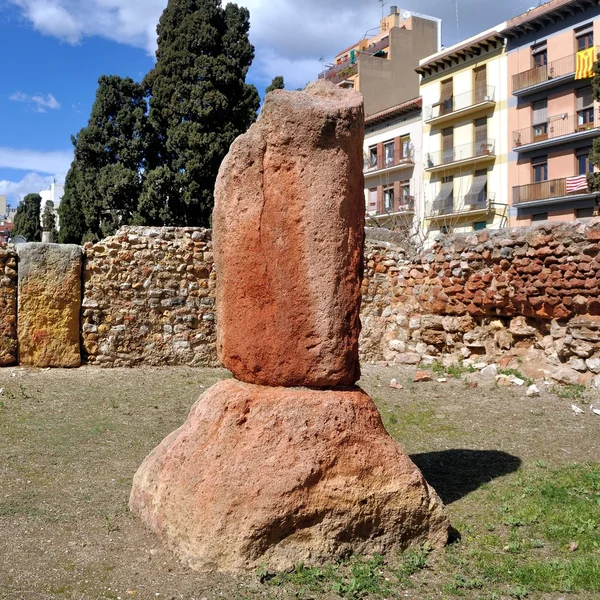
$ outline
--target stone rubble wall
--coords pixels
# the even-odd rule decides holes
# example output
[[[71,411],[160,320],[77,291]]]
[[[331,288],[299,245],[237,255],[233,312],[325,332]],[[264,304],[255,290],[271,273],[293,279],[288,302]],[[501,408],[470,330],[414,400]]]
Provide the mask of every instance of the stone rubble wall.
[[[581,375],[600,373],[600,219],[564,223],[549,223],[532,227],[479,232],[471,234],[440,236],[432,248],[411,261],[407,260],[399,244],[368,239],[365,255],[365,277],[363,282],[362,337],[363,360],[415,364],[427,357],[442,357],[448,362],[484,355],[489,361],[510,353],[522,355],[531,350],[561,372],[561,378],[568,382],[581,381]]]
[[[82,344],[87,362],[104,366],[170,365],[179,364],[216,366],[216,341],[214,321],[214,300],[215,278],[210,230],[195,228],[163,228],[127,227],[98,243],[85,245],[84,286],[82,309]]]
[[[360,353],[362,361],[416,364],[431,357],[448,363],[477,358],[489,362],[516,355],[548,361],[567,383],[600,373],[600,219],[567,223],[549,223],[531,227],[441,236],[432,248],[409,261],[398,235],[386,230],[367,230],[362,296]],[[217,365],[215,325],[215,277],[210,230],[195,228],[159,228],[131,227],[121,229],[116,235],[84,248],[82,323],[81,337],[84,362],[106,366],[166,365],[170,364]],[[0,365],[17,364],[17,253],[11,245],[0,248],[0,266],[4,274],[0,280]]]
[[[17,268],[17,254],[14,246],[3,244],[0,248],[0,366],[7,366],[16,364],[18,359],[17,350],[17,285],[18,281]]]

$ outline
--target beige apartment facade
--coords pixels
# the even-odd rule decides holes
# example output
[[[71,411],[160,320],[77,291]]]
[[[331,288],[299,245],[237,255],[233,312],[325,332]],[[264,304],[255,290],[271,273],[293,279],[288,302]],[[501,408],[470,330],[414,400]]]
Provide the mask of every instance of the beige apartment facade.
[[[369,116],[406,102],[419,95],[419,79],[415,72],[421,58],[438,51],[441,40],[441,20],[391,6],[389,14],[381,19],[379,26],[374,34],[367,34],[364,38],[337,54],[333,62],[318,76],[328,80],[342,87],[351,87],[363,93],[365,105],[365,115]]]
[[[506,226],[508,216],[508,203],[507,84],[507,67],[502,24],[470,39],[424,59],[417,70],[421,77],[420,93],[423,105],[423,139],[422,146],[424,179],[421,199],[423,219],[422,224],[429,244],[439,233],[464,232]]]
[[[384,227],[397,231],[404,232],[412,238],[417,232],[416,225],[422,217],[414,200],[421,195],[422,179],[422,168],[421,133],[422,123],[421,98],[415,98],[399,105],[365,118],[364,159],[366,222],[368,226]]]
[[[599,105],[593,98],[591,84],[592,68],[600,43],[600,8],[594,0],[553,0],[509,21],[506,28],[508,73],[511,90],[509,104],[509,140],[510,146],[509,177],[511,185],[510,225],[525,225],[541,221],[569,220],[593,216],[596,212],[597,195],[589,191],[585,175],[593,169],[588,157],[594,139],[600,135]]]

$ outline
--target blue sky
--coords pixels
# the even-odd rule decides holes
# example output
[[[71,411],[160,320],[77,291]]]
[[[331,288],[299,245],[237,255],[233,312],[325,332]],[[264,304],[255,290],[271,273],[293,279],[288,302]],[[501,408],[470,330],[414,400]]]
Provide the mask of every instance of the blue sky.
[[[140,80],[153,65],[153,53],[156,43],[155,26],[168,0],[0,0],[0,164],[0,194],[6,194],[13,207],[23,195],[48,187],[52,180],[63,181],[72,157],[70,136],[86,125],[94,98],[98,79],[102,74],[116,74]],[[283,75],[288,88],[294,89],[315,78],[321,67],[320,59],[330,61],[337,51],[360,39],[366,30],[378,25],[383,8],[378,0],[272,0],[240,0],[251,12],[251,39],[256,49],[256,57],[248,79],[262,94],[274,75]],[[522,5],[523,0],[418,0],[392,3],[404,8],[444,19],[444,44],[449,45],[512,17],[537,2]],[[459,28],[457,33],[454,1],[459,3]],[[385,1],[383,10],[388,12],[390,3]]]

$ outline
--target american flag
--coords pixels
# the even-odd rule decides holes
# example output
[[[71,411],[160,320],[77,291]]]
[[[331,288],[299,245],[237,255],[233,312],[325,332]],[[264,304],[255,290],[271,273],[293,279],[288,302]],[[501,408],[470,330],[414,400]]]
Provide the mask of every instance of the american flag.
[[[569,193],[583,190],[587,190],[587,177],[584,173],[583,175],[575,176],[566,178],[566,192]]]

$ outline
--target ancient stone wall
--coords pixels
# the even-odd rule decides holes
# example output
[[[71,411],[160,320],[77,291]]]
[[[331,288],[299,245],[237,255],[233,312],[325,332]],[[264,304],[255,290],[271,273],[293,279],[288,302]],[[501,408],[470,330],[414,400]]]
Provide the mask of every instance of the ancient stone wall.
[[[7,366],[17,363],[17,263],[17,255],[13,246],[1,245],[0,250],[0,366]]]
[[[600,373],[600,218],[588,222],[550,223],[532,227],[479,232],[469,235],[441,236],[433,247],[411,262],[406,260],[400,248],[392,242],[367,241],[365,277],[363,284],[363,332],[361,341],[364,359],[418,364],[425,356],[449,356],[456,359],[484,355],[495,357],[504,352],[533,348],[558,367],[566,364],[574,381],[577,373]]]
[[[90,363],[106,366],[165,365],[171,364],[216,365],[214,314],[214,297],[215,275],[212,268],[213,261],[211,235],[209,230],[194,228],[158,228],[131,227],[121,229],[117,234],[98,243],[85,245],[84,292],[82,307],[82,341],[86,359]]]
[[[360,353],[363,362],[385,361],[416,364],[430,355],[449,362],[482,355],[488,361],[534,349],[574,380],[577,374],[600,373],[600,219],[584,222],[550,223],[532,227],[441,237],[431,249],[409,262],[398,236],[389,231],[367,230],[362,298]],[[112,237],[84,248],[84,285],[81,318],[84,361],[107,366],[182,364],[217,365],[214,313],[214,277],[211,231],[195,228],[124,228]],[[17,362],[17,257],[13,246],[0,248],[0,267],[4,274],[0,281],[0,366]]]

